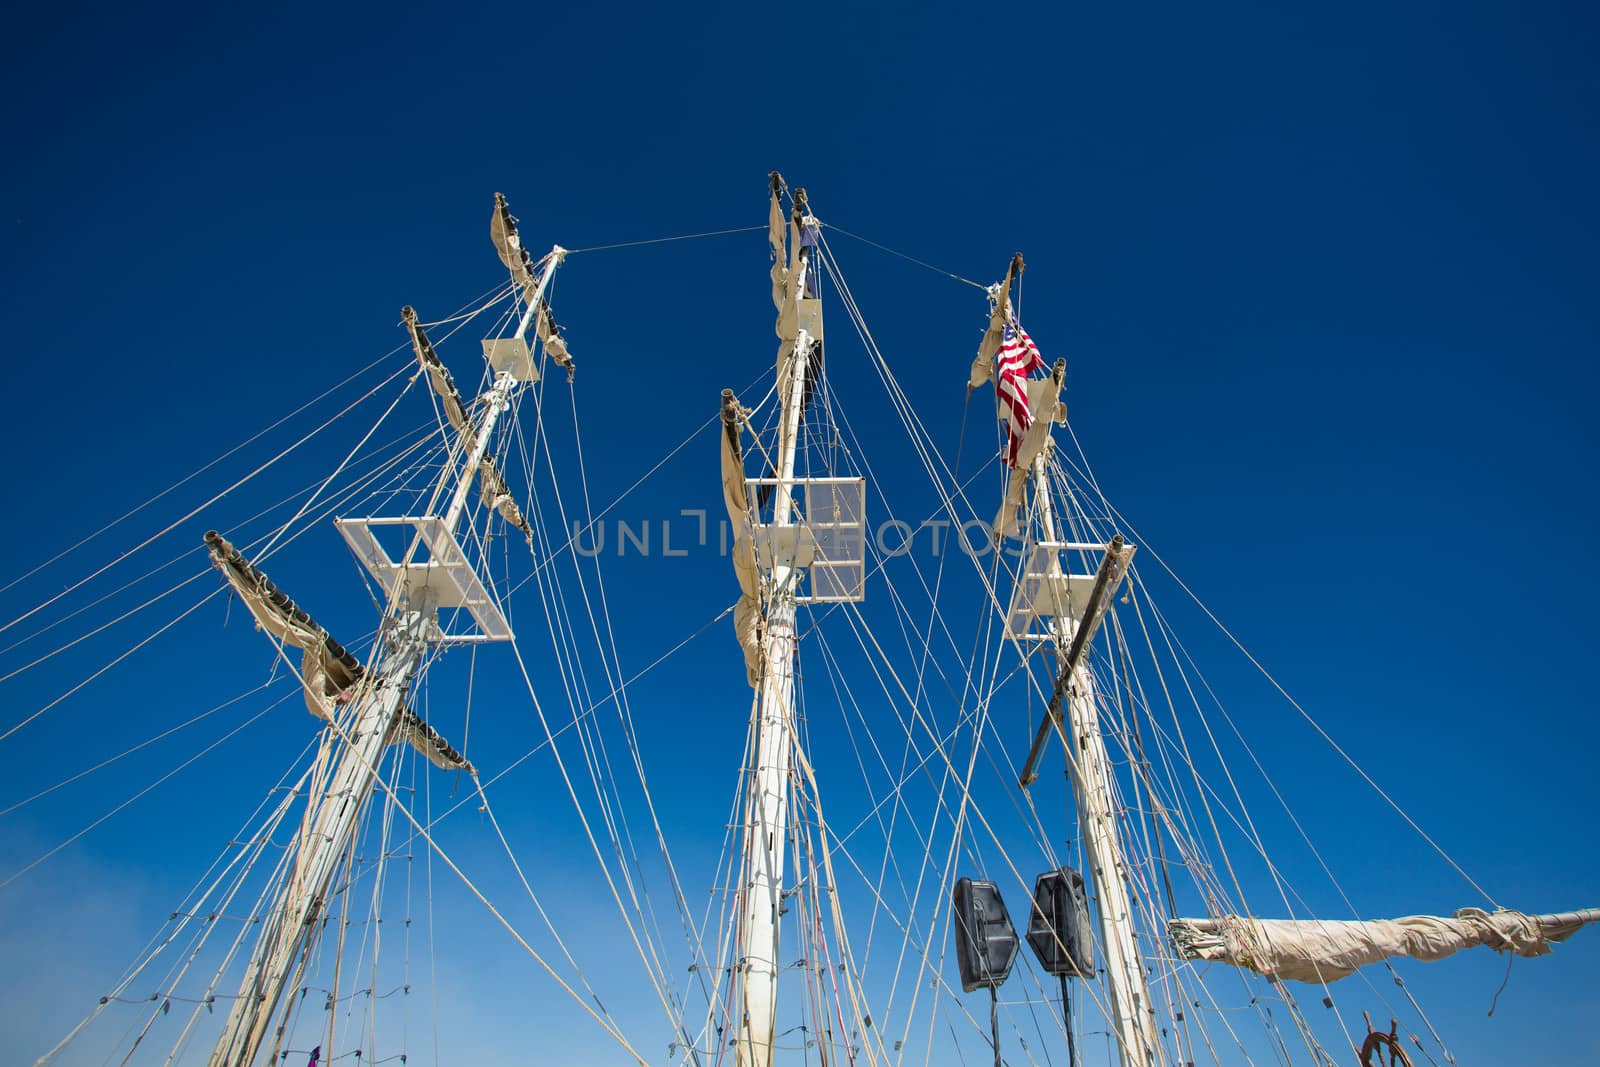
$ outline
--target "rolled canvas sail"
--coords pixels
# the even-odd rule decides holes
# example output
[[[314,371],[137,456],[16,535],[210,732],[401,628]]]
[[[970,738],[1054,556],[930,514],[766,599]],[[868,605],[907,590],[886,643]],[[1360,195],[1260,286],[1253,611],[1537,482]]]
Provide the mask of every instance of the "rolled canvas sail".
[[[1181,958],[1225,963],[1253,970],[1265,976],[1321,984],[1347,977],[1363,966],[1391,957],[1403,956],[1431,962],[1450,956],[1459,950],[1482,945],[1530,958],[1551,953],[1551,943],[1562,941],[1588,923],[1600,920],[1600,909],[1545,915],[1530,915],[1508,909],[1490,913],[1469,907],[1449,917],[1418,915],[1394,919],[1359,921],[1267,920],[1230,916],[1217,919],[1178,919],[1168,922],[1168,933]]]

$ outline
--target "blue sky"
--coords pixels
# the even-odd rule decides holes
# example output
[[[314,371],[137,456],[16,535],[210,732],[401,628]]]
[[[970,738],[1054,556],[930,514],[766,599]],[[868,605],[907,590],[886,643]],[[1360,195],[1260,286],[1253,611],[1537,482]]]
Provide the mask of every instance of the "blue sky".
[[[11,516],[0,543],[20,574],[403,340],[393,325],[402,302],[436,318],[501,280],[483,231],[491,192],[506,191],[532,244],[580,248],[762,223],[767,170],[807,187],[823,220],[981,281],[1024,250],[1023,319],[1048,356],[1066,356],[1072,428],[1122,513],[1288,688],[1498,900],[1537,911],[1600,904],[1600,875],[1581,816],[1595,807],[1591,668],[1595,638],[1597,259],[1595,13],[1578,5],[1351,5],[1311,12],[1235,3],[1213,9],[920,6],[434,10],[36,8],[13,17],[4,45],[4,292],[12,408],[0,427]],[[293,701],[0,894],[0,1041],[34,1056],[78,1018],[311,735]],[[760,234],[573,255],[553,300],[581,366],[575,388],[596,496],[610,501],[710,414],[720,387],[741,387],[770,365],[772,344]],[[218,608],[125,674],[113,674],[0,745],[1,807],[209,706],[208,693],[253,684],[268,663],[244,626]],[[1211,637],[1240,714],[1290,781],[1300,813],[1375,915],[1479,902]],[[649,679],[651,774],[692,865],[710,863],[730,796],[746,701],[732,642],[719,626]],[[841,237],[832,238],[869,321],[945,456],[962,448],[961,386],[985,311],[975,292]],[[1578,1012],[1597,991],[1591,931],[1548,960],[1517,964],[1494,1019],[1483,1018],[1504,962],[1455,959],[1433,989],[1463,1063],[1517,1048],[1534,1025],[1541,1063],[1591,1063],[1597,1050]],[[722,561],[607,560],[626,671],[642,668],[725,606],[733,586]],[[127,768],[0,819],[4,853],[22,864],[225,732],[209,724]],[[272,569],[335,633],[363,633],[372,610],[331,532]],[[0,597],[8,621],[225,486],[204,481]],[[618,514],[635,522],[717,504],[709,440],[680,454]],[[49,677],[36,670],[0,688],[6,726],[128,644],[109,638]],[[829,369],[857,427],[893,449],[864,364],[835,341]],[[482,764],[531,744],[533,724],[478,713]],[[555,873],[578,831],[505,812]],[[170,554],[253,510],[233,503],[175,533]],[[961,470],[976,471],[988,439],[974,399]],[[474,954],[520,976],[504,945],[462,928]],[[479,1028],[506,1027],[497,993],[473,987]],[[471,343],[446,354],[465,388],[476,379]],[[849,334],[833,306],[830,337]]]

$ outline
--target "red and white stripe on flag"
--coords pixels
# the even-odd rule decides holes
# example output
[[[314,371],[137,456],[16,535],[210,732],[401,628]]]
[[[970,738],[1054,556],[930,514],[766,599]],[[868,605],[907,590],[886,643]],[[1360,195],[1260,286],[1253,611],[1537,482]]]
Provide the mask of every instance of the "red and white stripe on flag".
[[[1015,468],[1023,435],[1033,422],[1027,394],[1027,375],[1043,366],[1043,359],[1037,346],[1014,319],[1006,323],[996,361],[996,388],[998,400],[1007,417],[1008,433],[1006,448],[1006,465]]]

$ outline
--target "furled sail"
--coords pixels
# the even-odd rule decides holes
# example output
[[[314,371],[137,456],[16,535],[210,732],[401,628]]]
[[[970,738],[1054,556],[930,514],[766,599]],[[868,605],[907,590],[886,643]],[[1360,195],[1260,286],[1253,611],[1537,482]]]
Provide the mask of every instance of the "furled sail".
[[[786,243],[787,234],[785,217],[781,204],[781,196],[784,186],[779,172],[772,172],[769,176],[771,184],[771,193],[769,211],[769,240],[773,261],[770,273],[772,288],[772,298],[775,308],[781,312],[785,306],[789,273]],[[778,334],[781,340],[784,336],[780,320]]]
[[[1052,425],[1065,422],[1066,410],[1060,399],[1065,373],[1064,361],[1058,361],[1049,377],[1027,381],[1029,410],[1033,413],[1033,420],[1024,433],[1017,450],[1015,465],[1008,472],[1007,492],[994,521],[993,530],[998,537],[1013,536],[1017,533],[1020,509],[1023,502],[1029,468],[1048,443]]]
[[[362,664],[215,530],[204,534],[213,561],[263,629],[286,645],[301,650],[301,670],[308,710],[319,718],[332,722],[336,708],[349,702],[366,673]],[[409,708],[402,708],[394,727],[397,738],[407,740],[418,752],[443,769],[473,770],[472,764]]]
[[[1060,397],[1065,371],[1064,361],[1058,359],[1049,377],[1034,380],[1028,376],[1043,365],[1041,354],[1016,319],[1011,300],[1011,288],[1025,266],[1020,252],[1013,255],[1003,282],[987,290],[991,306],[990,320],[969,373],[968,393],[990,380],[995,383],[997,412],[1007,427],[1007,442],[1002,459],[1008,471],[1007,490],[992,527],[997,538],[1017,535],[1019,516],[1025,496],[1029,468],[1049,444],[1052,424],[1065,422],[1066,413]],[[997,368],[997,360],[1004,351],[1008,356]]]
[[[797,224],[794,218],[790,218],[787,229],[787,252],[783,243],[772,238],[784,228],[775,222],[782,211],[780,200],[783,187],[780,178],[774,175],[769,223],[769,241],[772,245],[774,260],[772,271],[774,304],[777,311],[774,329],[780,343],[776,361],[778,381],[786,381],[788,360],[793,356],[799,330],[797,298],[801,270],[800,261],[800,244],[796,230]]]
[[[432,763],[441,769],[474,771],[473,765],[431,726],[425,722],[410,708],[402,708],[397,724],[397,734]]]
[[[800,409],[802,420],[809,409],[823,370],[824,351],[818,314],[805,315],[802,305],[816,309],[816,278],[820,223],[809,211],[805,189],[794,190],[792,211],[785,215],[781,200],[787,189],[779,172],[771,172],[768,235],[772,258],[771,293],[777,314],[774,329],[780,342],[775,361],[777,380],[781,383],[791,381],[791,360],[798,357],[806,361]],[[774,487],[769,483],[759,486],[757,504],[764,508]],[[776,473],[769,468],[766,476],[771,477]]]
[[[775,331],[780,343],[775,363],[779,382],[789,380],[789,361],[798,351],[808,361],[801,416],[809,406],[813,390],[821,374],[822,342],[815,319],[810,320],[812,332],[802,340],[802,302],[815,299],[815,262],[819,223],[809,212],[805,189],[795,189],[793,207],[785,230],[781,200],[785,187],[780,176],[773,172],[769,218],[769,241],[773,257],[771,273],[773,299],[777,314]]]
[[[735,536],[732,555],[734,568],[741,592],[733,615],[736,634],[744,656],[749,684],[754,687],[760,683],[761,637],[761,620],[758,593],[758,573],[751,537],[750,505],[746,485],[739,425],[742,412],[731,391],[725,389],[722,400],[722,432],[720,436],[721,475],[725,505]]]
[[[560,327],[554,322],[547,305],[541,304],[538,310],[536,322],[536,336],[552,359],[560,366],[567,370],[570,382],[574,372],[573,360],[565,341],[560,335]]]
[[[1491,912],[1465,907],[1452,917],[1410,916],[1389,920],[1350,921],[1266,920],[1229,916],[1218,919],[1175,919],[1168,922],[1168,933],[1180,957],[1240,966],[1269,977],[1321,984],[1349,976],[1361,967],[1389,957],[1404,956],[1431,962],[1480,945],[1530,958],[1551,953],[1551,943],[1563,941],[1586,924],[1600,921],[1600,908],[1533,916],[1509,909]]]
[[[1022,255],[1017,252],[1008,267],[1004,282],[990,291],[994,302],[991,312],[991,318],[969,373],[968,391],[975,389],[993,378],[995,358],[1001,344],[1005,325],[1013,316],[1010,294],[1014,279],[1022,272],[1024,265]]]
[[[441,401],[447,420],[458,431],[467,432],[468,423],[465,405],[449,371],[443,364],[418,321],[414,309],[409,305],[402,308],[402,320],[411,337],[413,348],[419,363],[427,373],[434,389]]]
[[[552,359],[567,371],[570,382],[574,372],[573,360],[558,326],[550,315],[548,307],[539,297],[540,287],[532,258],[522,243],[516,225],[516,219],[511,214],[503,194],[497,192],[491,222],[491,237],[500,259],[511,273],[513,280],[520,288],[523,301],[530,310],[537,306],[534,325],[536,336]],[[557,248],[557,263],[566,252]]]
[[[531,538],[532,534],[531,528],[523,514],[492,457],[485,455],[479,464],[480,492],[485,505],[496,510],[507,523]]]
[[[204,535],[214,563],[245,604],[262,629],[285,644],[302,651],[300,667],[308,710],[319,718],[331,721],[335,707],[348,701],[350,692],[364,674],[360,662],[248,561],[219,533],[211,531]]]
[[[491,237],[500,259],[512,274],[513,279],[521,288],[525,301],[531,304],[535,286],[532,258],[522,244],[517,230],[515,217],[511,215],[504,195],[496,191],[491,226]]]

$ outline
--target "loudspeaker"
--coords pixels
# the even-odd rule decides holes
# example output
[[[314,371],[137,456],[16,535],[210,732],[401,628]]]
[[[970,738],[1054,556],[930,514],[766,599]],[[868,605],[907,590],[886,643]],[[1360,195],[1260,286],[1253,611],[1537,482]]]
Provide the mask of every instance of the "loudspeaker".
[[[1085,883],[1080,873],[1068,866],[1040,875],[1036,882],[1027,940],[1044,968],[1052,975],[1093,979],[1095,972],[1094,944]]]
[[[970,992],[980,987],[997,988],[1009,975],[1018,950],[1018,938],[996,885],[991,882],[962,878],[956,884],[953,896],[958,962],[964,992]]]

